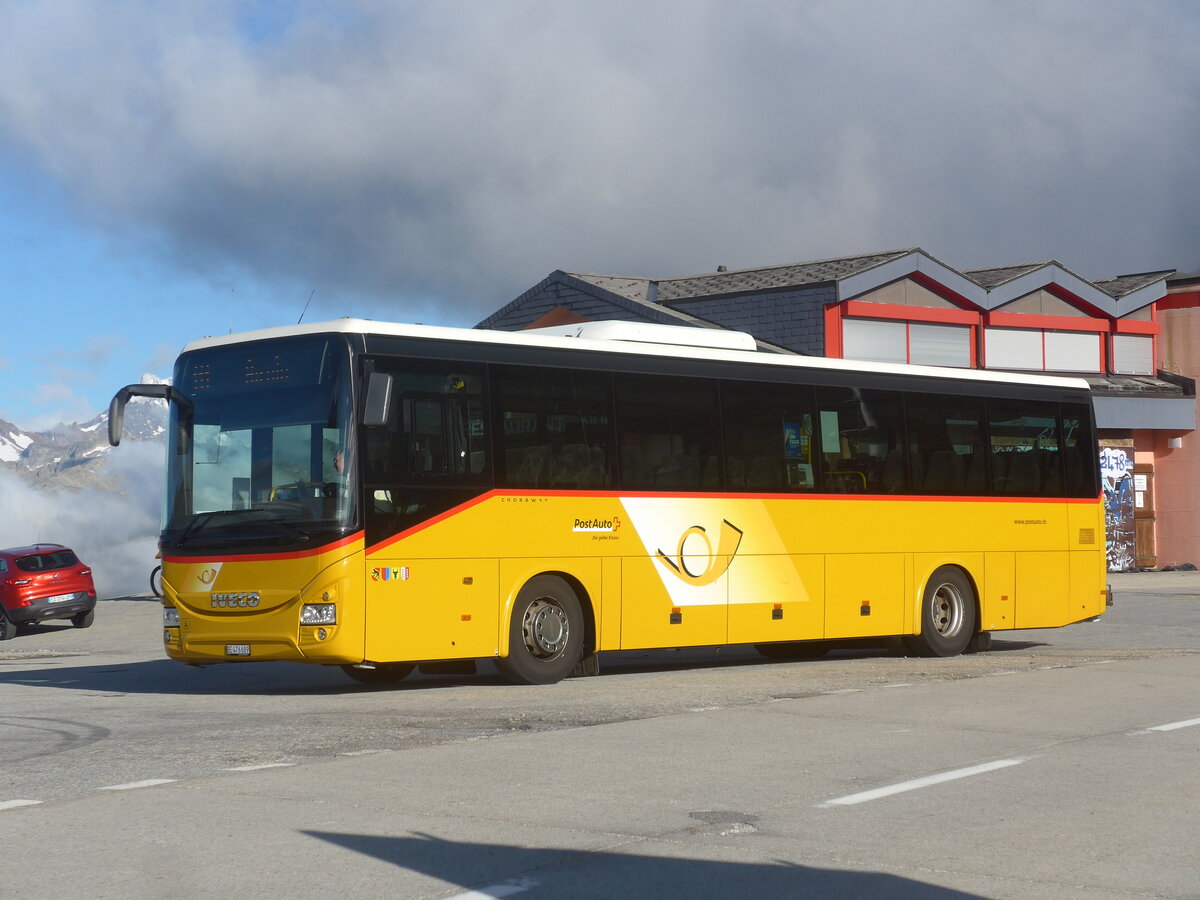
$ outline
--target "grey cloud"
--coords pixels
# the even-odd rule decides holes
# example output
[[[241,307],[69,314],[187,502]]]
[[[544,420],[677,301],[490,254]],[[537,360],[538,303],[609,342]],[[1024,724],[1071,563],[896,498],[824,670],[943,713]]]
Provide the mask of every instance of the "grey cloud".
[[[67,185],[83,216],[132,240],[147,241],[179,266],[215,276],[234,270],[330,298],[354,299],[404,319],[449,303],[464,324],[490,311],[556,267],[663,276],[918,244],[959,267],[1056,257],[1086,276],[1200,263],[1195,195],[1200,15],[1191,3],[1056,2],[749,3],[681,2],[340,5],[337,19],[321,6],[297,3],[292,18],[247,24],[245,3],[33,3],[7,6],[0,20],[13,52],[0,55],[0,136],[35,154],[46,171]]]

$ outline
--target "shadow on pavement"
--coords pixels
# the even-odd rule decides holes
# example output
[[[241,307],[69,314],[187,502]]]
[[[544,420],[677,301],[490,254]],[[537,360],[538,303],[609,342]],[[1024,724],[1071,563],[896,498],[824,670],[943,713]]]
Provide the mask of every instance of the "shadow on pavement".
[[[923,898],[945,900],[978,896],[880,872],[859,872],[822,869],[783,862],[767,863],[724,862],[706,859],[643,856],[604,851],[598,852],[451,841],[420,834],[408,838],[306,831],[309,836],[472,891],[470,896],[540,898],[554,897],[591,898],[634,897],[677,898],[725,898],[738,896],[760,898]]]

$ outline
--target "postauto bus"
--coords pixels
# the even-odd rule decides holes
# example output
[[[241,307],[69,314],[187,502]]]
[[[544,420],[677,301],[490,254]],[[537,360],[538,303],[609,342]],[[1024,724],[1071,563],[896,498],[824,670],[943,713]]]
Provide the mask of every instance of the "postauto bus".
[[[595,672],[600,651],[750,643],[771,658],[816,656],[837,639],[896,637],[917,654],[946,657],[984,644],[993,631],[1061,626],[1100,615],[1105,607],[1104,529],[1091,402],[1086,383],[1077,379],[865,363],[759,352],[748,335],[709,329],[604,322],[521,334],[346,320],[201,339],[184,347],[170,385],[132,385],[117,392],[110,411],[110,440],[119,441],[125,402],[135,395],[170,401],[162,553],[165,652],[190,664],[279,659],[337,666],[368,684],[396,681],[413,670],[491,659],[513,683],[552,683],[570,674]]]

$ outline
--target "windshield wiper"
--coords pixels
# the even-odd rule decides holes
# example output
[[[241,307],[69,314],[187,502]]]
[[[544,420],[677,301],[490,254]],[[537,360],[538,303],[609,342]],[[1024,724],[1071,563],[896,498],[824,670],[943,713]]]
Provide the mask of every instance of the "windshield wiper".
[[[195,514],[174,543],[176,547],[183,547],[193,535],[216,516],[240,517],[250,514],[280,526],[290,538],[300,542],[308,542],[309,534],[298,529],[294,526],[277,516],[272,515],[268,510],[257,508],[234,510],[217,510]]]

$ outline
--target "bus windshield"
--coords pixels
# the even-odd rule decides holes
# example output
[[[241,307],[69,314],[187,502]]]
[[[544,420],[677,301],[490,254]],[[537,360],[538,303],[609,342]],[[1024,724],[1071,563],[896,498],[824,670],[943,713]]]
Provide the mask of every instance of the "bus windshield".
[[[175,436],[169,453],[162,544],[175,550],[223,550],[304,547],[348,532],[356,523],[350,356],[346,343],[337,337],[315,336],[196,350],[182,355],[176,366],[174,386],[195,404],[190,412],[172,404],[170,434]]]

